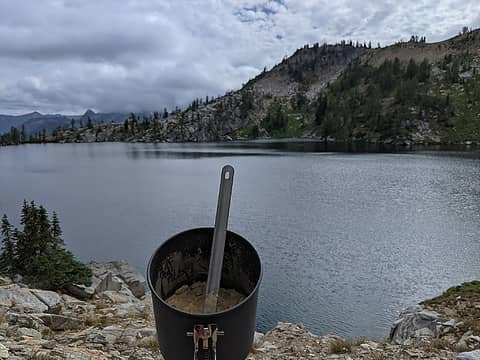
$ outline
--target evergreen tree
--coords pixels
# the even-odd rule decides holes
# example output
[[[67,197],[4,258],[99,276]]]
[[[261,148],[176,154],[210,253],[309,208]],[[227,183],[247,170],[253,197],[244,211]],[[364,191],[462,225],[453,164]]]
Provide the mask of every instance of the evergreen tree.
[[[25,126],[26,125],[22,124],[20,136],[20,141],[23,143],[25,143],[27,139],[25,128]]]
[[[2,251],[0,255],[0,272],[6,274],[10,276],[14,276],[16,270],[15,265],[16,260],[15,257],[15,250],[14,233],[12,225],[9,222],[6,214],[4,214],[1,225],[2,243]]]
[[[62,232],[57,214],[54,211],[51,223],[46,209],[42,206],[37,206],[33,201],[29,204],[24,200],[21,218],[22,231],[11,228],[5,215],[2,222],[3,251],[1,257],[1,271],[9,273],[16,272],[23,276],[26,282],[34,286],[51,290],[57,290],[71,283],[76,283],[89,285],[91,281],[91,271],[83,264],[74,259],[73,254],[64,249],[64,243],[61,237]]]
[[[317,101],[317,105],[315,113],[315,122],[317,125],[321,125],[324,119],[327,109],[327,96],[322,95],[321,93]]]
[[[412,79],[417,76],[418,71],[418,67],[416,63],[413,59],[410,59],[406,70],[405,77],[407,79]]]
[[[90,116],[88,116],[87,121],[87,127],[88,129],[92,129],[93,128],[93,124],[91,119]]]
[[[168,117],[169,114],[167,108],[164,108],[163,115],[163,117],[164,119]]]

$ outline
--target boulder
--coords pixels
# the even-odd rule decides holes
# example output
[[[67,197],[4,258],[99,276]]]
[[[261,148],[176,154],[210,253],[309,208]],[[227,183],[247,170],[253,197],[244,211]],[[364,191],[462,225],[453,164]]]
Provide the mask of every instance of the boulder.
[[[21,327],[22,328],[18,328],[16,333],[18,337],[23,337],[37,339],[41,339],[42,337],[41,333],[36,330],[31,328],[27,328]]]
[[[41,301],[46,305],[48,306],[48,312],[57,314],[61,312],[62,306],[62,299],[60,295],[58,293],[50,291],[33,289],[35,290],[31,290],[32,294],[34,295]]]
[[[29,328],[37,330],[41,330],[44,325],[43,321],[40,318],[33,314],[19,314],[11,312],[8,312],[5,317],[9,325],[15,325],[20,327]]]
[[[390,339],[397,344],[405,344],[415,339],[429,338],[438,337],[445,332],[445,328],[451,327],[451,320],[443,318],[436,312],[426,310],[421,306],[417,305],[406,309],[401,313],[399,319],[393,325],[390,334]]]
[[[76,318],[61,315],[51,314],[38,314],[37,316],[42,320],[44,324],[52,330],[68,330],[79,329],[83,327],[83,322]]]
[[[99,283],[95,286],[95,294],[99,294],[105,291],[115,291],[117,292],[121,290],[122,286],[122,282],[119,278],[115,276],[110,272],[108,272],[102,277],[98,279],[100,279]]]
[[[66,291],[70,294],[80,299],[85,300],[91,299],[95,293],[95,288],[77,284],[70,284],[65,287]]]
[[[457,357],[458,360],[480,360],[480,350],[477,350],[473,351],[460,353]]]
[[[114,261],[110,262],[91,262],[88,264],[95,278],[104,279],[110,272],[115,277],[119,278],[129,289],[135,297],[140,298],[145,295],[146,287],[146,282],[144,277],[136,271],[125,261]],[[107,290],[119,291],[116,288],[108,288]]]
[[[145,295],[146,287],[146,282],[143,276],[137,273],[133,272],[130,272],[126,271],[128,272],[124,272],[119,275],[127,285],[135,297],[140,298]]]
[[[9,285],[11,286],[0,287],[0,307],[14,308],[19,311],[15,312],[38,313],[44,312],[48,310],[48,306],[31,293],[28,289],[21,288],[16,285]]]

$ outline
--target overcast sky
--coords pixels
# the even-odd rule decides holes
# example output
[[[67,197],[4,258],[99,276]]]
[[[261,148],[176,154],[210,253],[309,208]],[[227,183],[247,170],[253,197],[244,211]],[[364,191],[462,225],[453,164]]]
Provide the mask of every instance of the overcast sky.
[[[48,112],[82,113],[89,108],[99,111],[151,111],[185,104],[195,97],[223,94],[227,90],[236,89],[266,66],[270,67],[306,43],[323,42],[335,42],[345,39],[379,42],[383,45],[408,38],[413,34],[426,35],[428,41],[441,40],[456,34],[463,26],[480,27],[480,3],[476,0],[335,0],[274,0],[270,1],[234,0],[0,0],[0,113],[16,114],[33,111]]]

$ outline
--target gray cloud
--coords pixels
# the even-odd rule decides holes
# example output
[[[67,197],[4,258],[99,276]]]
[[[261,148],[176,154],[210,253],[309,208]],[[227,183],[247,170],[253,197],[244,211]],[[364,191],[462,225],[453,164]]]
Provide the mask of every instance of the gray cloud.
[[[18,113],[36,110],[44,112],[82,112],[89,107],[101,111],[149,111],[186,104],[194,97],[222,94],[226,90],[236,89],[266,66],[270,67],[306,43],[319,42],[335,42],[346,39],[386,44],[402,39],[407,39],[413,34],[426,35],[428,40],[435,41],[454,35],[464,26],[480,26],[479,7],[477,0],[463,0],[461,7],[456,0],[395,1],[391,0],[341,0],[337,1],[315,0],[169,0],[124,1],[112,0],[18,0],[0,2],[0,113]]]

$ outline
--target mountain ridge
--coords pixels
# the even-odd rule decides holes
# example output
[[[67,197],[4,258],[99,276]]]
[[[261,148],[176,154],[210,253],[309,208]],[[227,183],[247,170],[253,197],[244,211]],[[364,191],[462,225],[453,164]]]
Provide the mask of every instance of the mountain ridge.
[[[49,141],[142,141],[199,142],[241,139],[297,137],[321,139],[331,141],[348,141],[357,140],[395,144],[480,142],[480,30],[472,30],[443,41],[428,44],[425,38],[412,37],[409,42],[401,42],[381,48],[374,48],[369,44],[355,44],[345,41],[332,45],[317,43],[300,48],[267,71],[266,69],[239,89],[214,99],[195,99],[183,112],[179,109],[163,116],[149,114],[148,119],[133,115],[121,124],[97,124],[94,129],[81,128],[65,133],[66,128],[50,137]]]

